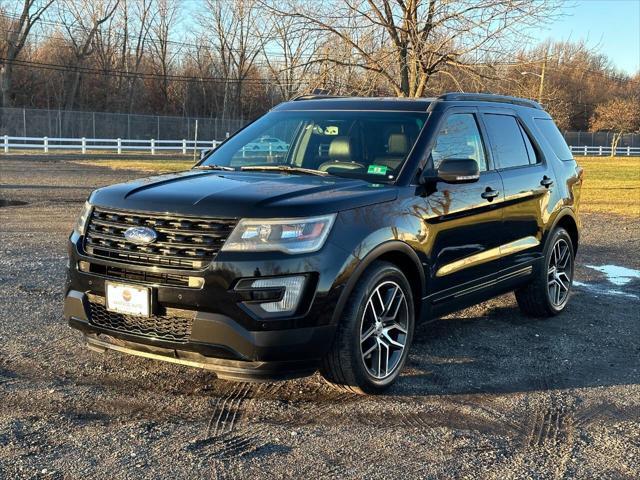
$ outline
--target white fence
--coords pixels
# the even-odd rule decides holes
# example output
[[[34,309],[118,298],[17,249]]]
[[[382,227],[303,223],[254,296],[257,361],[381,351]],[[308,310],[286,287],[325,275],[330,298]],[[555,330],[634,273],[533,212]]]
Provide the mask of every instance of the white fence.
[[[612,147],[594,146],[570,146],[571,151],[574,155],[593,156],[611,156]],[[640,156],[640,147],[633,147],[627,146],[625,147],[618,147],[615,152],[615,156]]]
[[[183,154],[192,153],[194,149],[201,151],[212,149],[222,142],[214,140],[200,140],[196,141],[184,139],[180,140],[157,140],[153,139],[147,140],[115,139],[79,138],[18,137],[4,135],[0,140],[4,153],[9,153],[11,149],[18,150],[41,150],[45,153],[57,149],[81,151],[83,153],[90,151],[116,151],[119,155],[127,151],[148,152],[153,155],[158,152],[179,152]],[[611,156],[611,147],[595,146],[570,146],[573,155],[598,156]],[[615,156],[640,156],[640,147],[628,147],[616,147]]]
[[[75,150],[84,153],[91,151],[114,151],[119,154],[127,151],[148,152],[153,155],[159,152],[170,151],[179,152],[183,154],[192,153],[194,149],[201,151],[212,149],[222,142],[214,140],[200,140],[196,141],[184,139],[180,140],[142,140],[120,139],[70,138],[24,137],[5,136],[0,138],[4,153],[8,153],[12,150],[40,150],[47,154],[50,150]]]

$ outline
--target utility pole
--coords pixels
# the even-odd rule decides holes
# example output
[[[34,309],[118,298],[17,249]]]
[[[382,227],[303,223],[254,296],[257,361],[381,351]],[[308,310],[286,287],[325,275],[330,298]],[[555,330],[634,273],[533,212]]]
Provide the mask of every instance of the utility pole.
[[[196,156],[198,140],[198,119],[196,119],[195,122],[195,133],[193,154],[193,158],[194,164],[196,161]]]
[[[540,79],[539,89],[538,96],[538,103],[542,104],[544,85],[545,75],[547,63],[547,55],[545,55],[545,58],[542,65],[541,74],[539,75]]]

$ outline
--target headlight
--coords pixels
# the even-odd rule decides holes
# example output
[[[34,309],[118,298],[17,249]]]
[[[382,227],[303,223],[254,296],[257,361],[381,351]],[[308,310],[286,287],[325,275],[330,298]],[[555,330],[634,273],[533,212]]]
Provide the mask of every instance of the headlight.
[[[288,219],[242,219],[235,228],[222,248],[223,251],[280,251],[292,254],[313,252],[319,250],[323,245],[330,231],[336,216],[335,214],[315,217]]]
[[[85,227],[90,214],[92,208],[91,204],[87,201],[84,205],[82,210],[74,226],[74,232],[80,235],[84,234]]]

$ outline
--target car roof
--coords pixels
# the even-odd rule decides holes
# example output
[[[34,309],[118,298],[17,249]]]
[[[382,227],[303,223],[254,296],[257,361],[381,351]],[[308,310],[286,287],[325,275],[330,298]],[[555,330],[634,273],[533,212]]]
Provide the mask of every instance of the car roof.
[[[454,92],[443,94],[436,98],[410,98],[388,97],[341,97],[325,95],[302,95],[290,101],[279,104],[272,110],[279,111],[312,110],[338,110],[393,111],[426,112],[429,108],[438,105],[472,105],[495,106],[499,104],[517,108],[522,107],[543,111],[541,105],[532,100],[516,97],[491,94],[475,93],[464,93]]]
[[[370,97],[341,97],[319,96],[304,96],[294,100],[280,104],[272,110],[277,111],[310,110],[350,110],[379,111],[399,111],[426,112],[429,106],[435,99],[431,98],[418,98]]]

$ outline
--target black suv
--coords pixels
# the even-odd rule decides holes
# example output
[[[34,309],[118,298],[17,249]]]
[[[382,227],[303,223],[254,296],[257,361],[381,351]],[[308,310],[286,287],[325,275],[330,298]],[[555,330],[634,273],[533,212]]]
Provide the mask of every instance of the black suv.
[[[220,145],[191,170],[100,188],[91,194],[69,240],[69,274],[64,313],[70,324],[85,333],[88,346],[100,352],[108,349],[210,369],[223,379],[268,380],[308,375],[319,369],[327,380],[348,391],[375,393],[392,384],[405,364],[416,322],[457,310],[514,289],[523,313],[538,316],[556,315],[567,306],[579,233],[578,207],[583,174],[550,116],[535,101],[480,94],[446,94],[435,99],[342,98],[307,96],[279,105]]]

